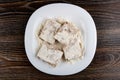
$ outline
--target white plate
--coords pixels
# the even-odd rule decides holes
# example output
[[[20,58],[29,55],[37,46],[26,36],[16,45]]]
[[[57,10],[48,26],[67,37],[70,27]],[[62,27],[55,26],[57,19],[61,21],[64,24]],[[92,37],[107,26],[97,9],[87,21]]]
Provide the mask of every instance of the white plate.
[[[77,73],[85,69],[91,62],[93,58],[95,53],[97,40],[96,29],[94,22],[92,18],[88,12],[82,8],[75,5],[63,3],[53,3],[55,4],[50,4],[42,7],[36,10],[31,16],[27,24],[27,26],[25,32],[25,48],[27,56],[32,65],[39,70],[45,73],[51,74],[54,75],[69,75]],[[85,54],[83,59],[74,64],[65,63],[61,63],[61,64],[54,68],[52,67],[48,64],[42,61],[36,57],[36,49],[38,46],[38,44],[36,40],[35,33],[36,29],[40,26],[41,22],[46,18],[55,18],[57,17],[62,17],[71,21],[77,25],[82,31],[84,38],[85,50]]]

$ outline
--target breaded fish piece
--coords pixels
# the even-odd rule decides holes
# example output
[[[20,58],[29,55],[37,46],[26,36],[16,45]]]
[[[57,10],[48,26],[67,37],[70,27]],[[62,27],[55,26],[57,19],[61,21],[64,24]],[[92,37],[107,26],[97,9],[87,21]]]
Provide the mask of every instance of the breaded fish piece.
[[[59,50],[54,49],[52,48],[54,47],[50,48],[51,46],[49,44],[45,43],[43,43],[39,51],[38,52],[37,56],[42,60],[54,66],[56,66],[58,64],[62,57],[63,53],[63,52]]]
[[[51,44],[54,44],[55,42],[54,35],[58,29],[58,28],[62,25],[54,20],[48,19],[47,19],[43,26],[43,28],[41,34],[39,36],[40,38],[47,42]]]
[[[61,44],[68,45],[76,38],[77,34],[79,31],[80,30],[75,27],[70,23],[64,23],[55,35],[54,38],[60,42]]]
[[[80,46],[80,43],[78,42],[73,43],[75,44],[71,44],[63,48],[64,54],[65,59],[67,60],[71,60],[79,58],[82,56],[82,50]]]

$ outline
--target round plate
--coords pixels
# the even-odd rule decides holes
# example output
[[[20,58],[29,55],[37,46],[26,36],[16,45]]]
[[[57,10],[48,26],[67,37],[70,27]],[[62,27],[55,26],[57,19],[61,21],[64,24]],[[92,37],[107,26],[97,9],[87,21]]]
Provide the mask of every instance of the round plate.
[[[96,29],[94,22],[92,18],[88,12],[82,8],[75,5],[63,3],[56,3],[52,4],[49,4],[42,7],[36,10],[31,16],[27,24],[27,26],[25,32],[25,48],[27,56],[32,65],[39,70],[45,73],[55,75],[69,75],[77,73],[85,69],[91,62],[93,58],[95,53],[97,40]],[[63,17],[63,18],[68,20],[74,23],[75,24],[81,29],[84,41],[85,53],[84,58],[73,64],[68,63],[64,63],[66,62],[60,64],[56,67],[55,68],[50,66],[50,65],[45,62],[44,62],[36,57],[36,49],[38,46],[38,44],[35,35],[36,30],[40,25],[43,20],[47,18],[56,18],[59,17]]]

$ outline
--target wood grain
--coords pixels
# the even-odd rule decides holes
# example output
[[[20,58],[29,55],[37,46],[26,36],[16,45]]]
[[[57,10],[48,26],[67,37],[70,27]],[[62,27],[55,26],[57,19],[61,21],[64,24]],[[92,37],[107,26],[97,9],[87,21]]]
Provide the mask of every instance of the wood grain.
[[[66,80],[70,79],[77,80],[120,80],[120,0],[90,0],[92,1],[86,0],[0,0],[0,80],[52,80],[57,78],[59,80]],[[57,3],[55,2],[71,3],[82,7],[88,11],[92,16],[96,24],[98,41],[97,46],[97,50],[94,58],[91,64],[83,71],[74,75],[70,76],[61,76],[63,77],[58,76],[54,76],[48,75],[37,70],[31,65],[26,56],[26,54],[24,48],[24,33],[26,26],[28,20],[31,14],[38,8],[44,5],[51,3]]]

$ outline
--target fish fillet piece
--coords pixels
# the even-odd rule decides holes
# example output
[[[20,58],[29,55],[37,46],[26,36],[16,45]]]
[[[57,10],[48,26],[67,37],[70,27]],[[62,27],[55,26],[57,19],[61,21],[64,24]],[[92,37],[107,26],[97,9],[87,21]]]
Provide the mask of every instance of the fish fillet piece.
[[[82,50],[80,46],[80,43],[78,42],[73,43],[75,44],[71,44],[63,48],[64,54],[65,59],[67,60],[71,60],[79,58],[82,56]]]
[[[40,38],[47,42],[51,44],[54,44],[55,42],[54,35],[58,29],[58,28],[62,25],[54,20],[48,19],[47,19],[44,24],[43,27],[41,34],[39,36]]]
[[[54,49],[52,48],[54,47],[50,48],[52,46],[46,43],[43,43],[39,51],[38,52],[37,56],[42,60],[54,66],[56,66],[60,61],[62,57],[63,53],[63,52],[59,50]]]
[[[79,31],[79,29],[78,29],[70,23],[66,23],[68,22],[64,23],[55,35],[54,38],[60,42],[61,44],[68,45],[75,40],[77,35]]]

